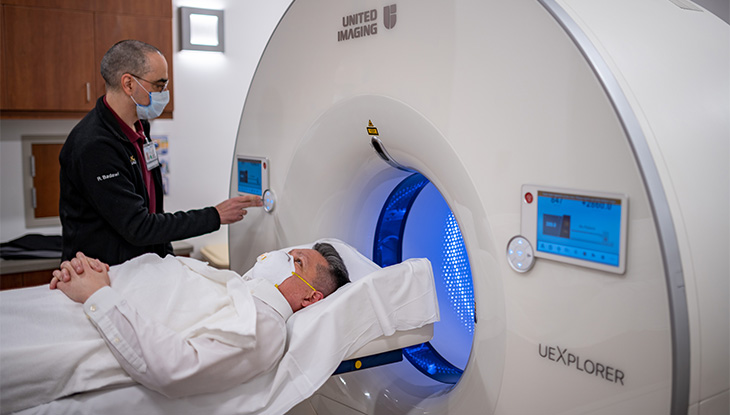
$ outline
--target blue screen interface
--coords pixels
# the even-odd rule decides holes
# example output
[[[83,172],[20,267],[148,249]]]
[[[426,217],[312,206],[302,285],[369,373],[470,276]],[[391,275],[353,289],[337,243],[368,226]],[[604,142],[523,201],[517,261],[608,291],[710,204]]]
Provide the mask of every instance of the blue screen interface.
[[[262,185],[262,175],[263,170],[260,160],[238,159],[238,192],[252,194],[261,196],[263,192]]]
[[[595,262],[618,267],[620,258],[622,200],[616,199],[542,191],[538,191],[537,206],[538,223],[537,228],[537,251]]]

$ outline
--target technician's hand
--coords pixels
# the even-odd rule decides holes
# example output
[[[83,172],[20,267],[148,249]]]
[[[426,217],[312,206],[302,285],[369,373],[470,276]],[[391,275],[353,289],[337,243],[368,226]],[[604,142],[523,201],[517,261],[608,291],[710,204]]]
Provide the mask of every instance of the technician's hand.
[[[78,259],[83,269],[83,273],[77,273],[72,264],[73,260],[62,263],[61,270],[54,270],[54,278],[58,280],[55,286],[59,289],[71,299],[76,302],[83,303],[94,293],[105,286],[111,286],[107,268],[102,266],[102,271],[98,271],[90,266],[93,262],[97,268],[100,264],[106,265],[97,260],[85,257],[81,252],[73,259]],[[70,276],[68,281],[60,279],[64,272]]]
[[[109,271],[109,265],[97,259],[87,257],[79,251],[74,259],[73,257],[70,261],[64,261],[61,265],[59,270],[54,271],[53,276],[55,277],[51,280],[50,289],[56,289],[59,282],[66,282],[70,281],[70,274],[64,265],[66,264],[70,264],[72,269],[78,274],[82,274],[84,272],[83,261],[87,262],[92,269],[98,272]]]
[[[252,195],[248,195],[244,196],[240,196],[229,199],[217,205],[216,208],[220,216],[221,224],[229,224],[237,222],[243,219],[247,212],[245,209],[249,207],[255,207],[262,206],[263,204],[261,197]]]

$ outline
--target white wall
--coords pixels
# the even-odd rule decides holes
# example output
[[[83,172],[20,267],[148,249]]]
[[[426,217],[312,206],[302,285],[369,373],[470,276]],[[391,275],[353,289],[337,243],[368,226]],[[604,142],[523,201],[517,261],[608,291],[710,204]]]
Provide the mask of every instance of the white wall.
[[[165,201],[165,211],[187,210],[216,204],[228,198],[229,180],[238,125],[246,94],[258,62],[270,36],[291,0],[173,0],[174,56],[166,58],[173,61],[175,101],[174,120],[153,120],[152,135],[168,135],[171,156],[170,169],[171,190]],[[0,120],[0,241],[4,242],[28,233],[60,234],[60,227],[40,228],[25,228],[22,184],[21,135],[67,135],[78,120]],[[225,53],[178,51],[178,10],[180,6],[225,10]],[[188,240],[198,249],[208,244],[227,242],[227,227],[223,226],[218,232]],[[44,93],[28,89],[30,93]]]
[[[173,0],[174,16],[173,31],[176,35],[174,41],[175,50],[178,49],[178,7],[183,6],[225,10],[225,53],[190,51],[178,51],[173,58],[175,101],[174,120],[158,120],[153,126],[152,134],[165,134],[169,136],[171,158],[170,193],[165,202],[165,210],[170,211],[183,210],[216,204],[228,198],[230,176],[238,126],[247,91],[260,57],[272,32],[292,0]],[[188,240],[198,249],[206,244],[227,242],[227,226],[223,226],[218,232]]]

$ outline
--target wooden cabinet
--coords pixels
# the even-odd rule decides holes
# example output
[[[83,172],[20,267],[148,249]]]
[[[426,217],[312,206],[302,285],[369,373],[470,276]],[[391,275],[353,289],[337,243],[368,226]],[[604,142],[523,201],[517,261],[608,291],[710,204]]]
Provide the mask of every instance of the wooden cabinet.
[[[3,77],[2,109],[49,111],[87,111],[93,107],[95,99],[92,95],[96,75],[94,71],[94,30],[92,13],[67,10],[44,9],[12,6],[3,6],[3,13]]]
[[[106,51],[116,42],[125,39],[138,39],[158,47],[168,60],[170,78],[172,79],[172,0],[0,0],[2,7],[0,11],[1,75],[0,109],[2,118],[80,118],[94,106],[97,98],[105,93],[104,81],[99,72],[100,61]],[[171,90],[171,101],[162,117],[171,118],[173,107]]]
[[[152,17],[172,18],[172,0],[93,0],[95,10],[99,12],[128,15],[134,15]]]

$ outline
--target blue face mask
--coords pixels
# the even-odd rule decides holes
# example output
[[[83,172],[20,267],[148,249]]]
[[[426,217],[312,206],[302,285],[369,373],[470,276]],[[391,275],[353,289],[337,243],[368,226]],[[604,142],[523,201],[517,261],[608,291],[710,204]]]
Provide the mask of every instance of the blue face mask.
[[[137,83],[148,93],[150,101],[149,105],[140,105],[131,95],[130,97],[135,102],[138,118],[148,120],[156,118],[161,115],[169,101],[169,91],[165,90],[161,92],[150,92],[146,90],[138,80],[134,78]]]

